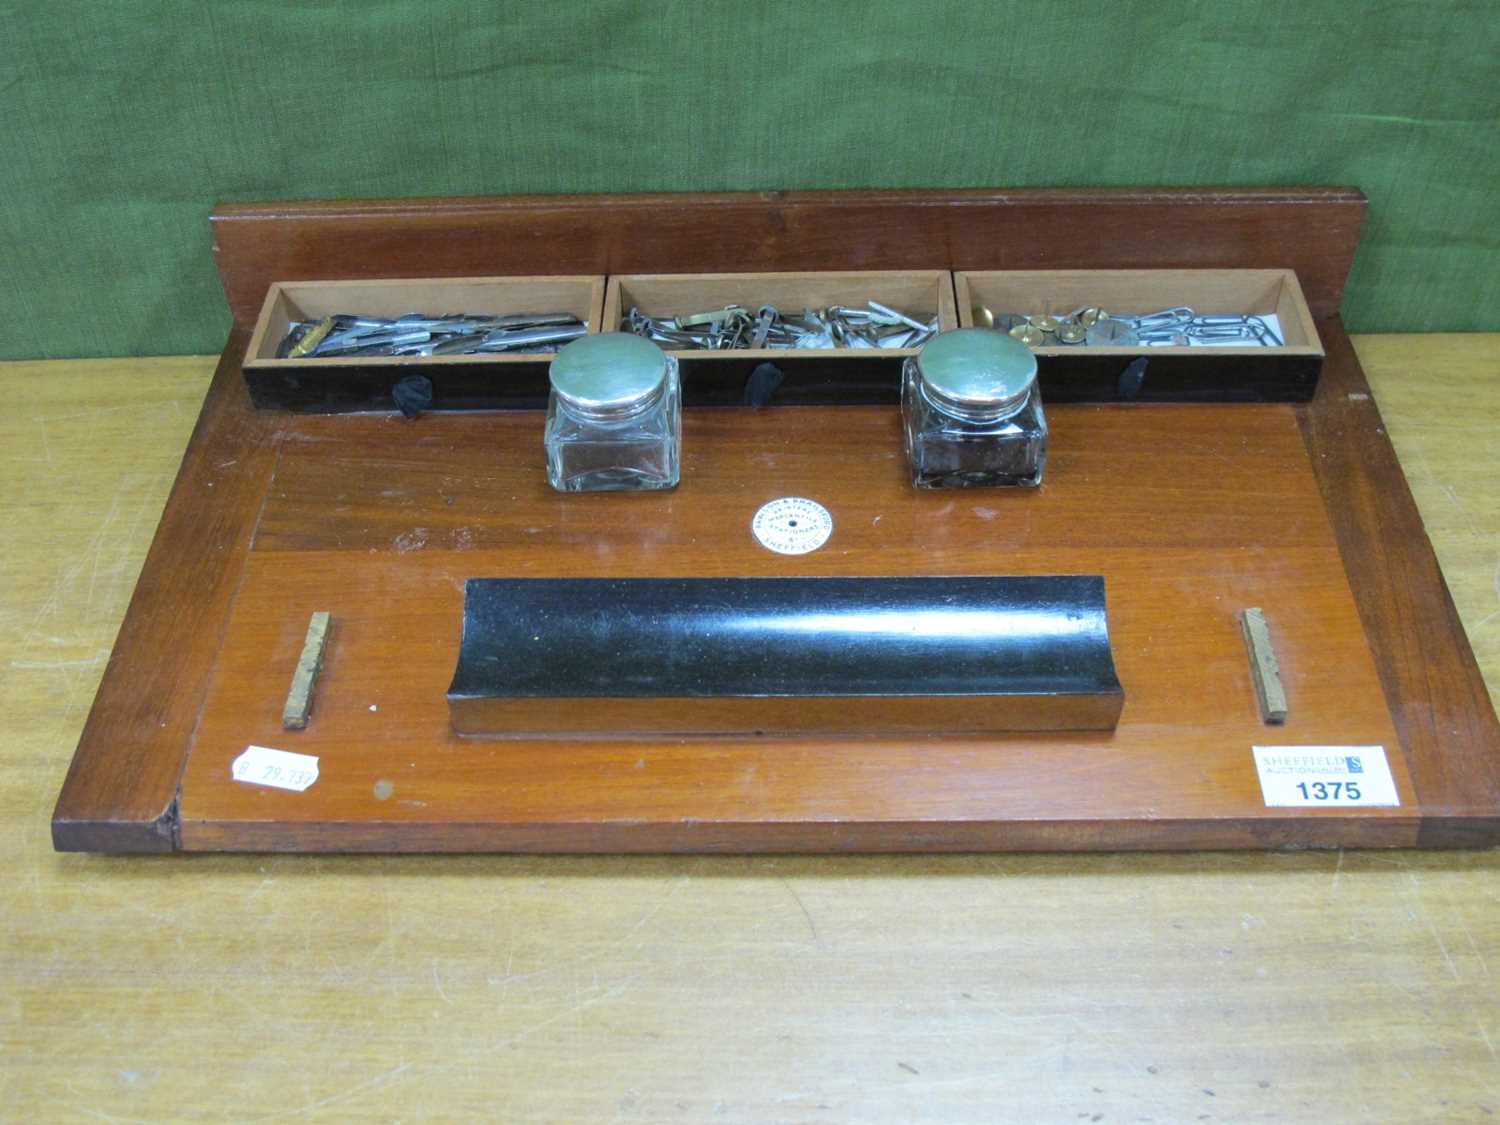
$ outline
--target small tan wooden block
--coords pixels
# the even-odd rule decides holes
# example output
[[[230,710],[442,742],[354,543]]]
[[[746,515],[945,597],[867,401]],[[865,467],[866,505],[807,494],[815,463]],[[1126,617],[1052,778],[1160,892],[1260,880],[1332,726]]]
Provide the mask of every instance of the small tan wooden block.
[[[302,652],[298,662],[284,708],[282,720],[284,729],[297,730],[306,728],[309,720],[317,677],[321,668],[331,617],[328,611],[319,611],[311,615]]]
[[[1283,724],[1287,716],[1287,702],[1279,667],[1263,611],[1256,606],[1242,611],[1241,622],[1249,654],[1251,669],[1262,720],[1268,724]]]

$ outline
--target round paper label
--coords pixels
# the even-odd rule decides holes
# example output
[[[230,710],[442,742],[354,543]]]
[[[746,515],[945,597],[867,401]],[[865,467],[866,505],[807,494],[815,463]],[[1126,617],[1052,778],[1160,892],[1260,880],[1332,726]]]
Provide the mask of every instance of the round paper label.
[[[752,522],[752,532],[761,545],[774,552],[790,555],[806,554],[821,547],[831,535],[833,524],[831,514],[824,506],[810,499],[799,497],[783,497],[766,503],[756,512]]]

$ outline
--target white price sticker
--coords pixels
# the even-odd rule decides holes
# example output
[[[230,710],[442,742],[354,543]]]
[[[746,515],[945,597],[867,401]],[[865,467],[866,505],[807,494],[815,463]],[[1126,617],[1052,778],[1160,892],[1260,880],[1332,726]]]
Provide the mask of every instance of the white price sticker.
[[[314,756],[251,745],[232,762],[232,776],[235,781],[298,792],[305,791],[319,778],[319,759]]]
[[[1265,804],[1269,807],[1312,807],[1399,806],[1400,802],[1383,746],[1294,746],[1256,746],[1252,748]]]

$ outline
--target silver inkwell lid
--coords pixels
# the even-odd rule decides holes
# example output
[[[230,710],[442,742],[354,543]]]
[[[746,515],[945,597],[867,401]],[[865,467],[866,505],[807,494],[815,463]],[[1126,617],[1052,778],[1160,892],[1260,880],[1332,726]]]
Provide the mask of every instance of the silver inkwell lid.
[[[564,403],[582,413],[594,417],[616,417],[638,413],[661,396],[668,371],[668,356],[656,343],[636,335],[622,332],[608,332],[580,337],[562,346],[549,365],[549,377],[552,389]]]
[[[1037,360],[1030,348],[1007,333],[988,328],[974,327],[942,332],[921,348],[915,359],[927,395],[937,406],[967,417],[997,418],[1012,413],[1023,405],[1036,380]]]

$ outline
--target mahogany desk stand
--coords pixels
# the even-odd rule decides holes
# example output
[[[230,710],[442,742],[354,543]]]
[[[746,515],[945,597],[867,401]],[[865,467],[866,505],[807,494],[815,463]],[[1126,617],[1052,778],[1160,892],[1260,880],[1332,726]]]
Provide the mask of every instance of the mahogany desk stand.
[[[1337,313],[1366,203],[1357,189],[1001,190],[537,197],[224,205],[213,215],[216,254],[235,322],[53,815],[54,844],[61,850],[472,851],[596,852],[1069,850],[1491,845],[1500,829],[1500,729],[1405,480]],[[1327,355],[1312,401],[1226,401],[1052,402],[1049,476],[1039,493],[923,492],[908,487],[895,410],[883,405],[688,410],[682,487],[665,496],[558,496],[545,487],[535,411],[311,414],[253,408],[240,367],[269,286],[279,280],[842,270],[1210,269],[1250,267],[1296,271]],[[772,739],[523,743],[460,739],[451,733],[444,694],[456,656],[464,580],[470,577],[1057,574],[1104,574],[1125,708],[1116,732],[865,740]],[[1384,745],[1401,802],[1397,808],[1266,808],[1250,747],[1265,744]],[[756,507],[777,495],[810,495],[834,512],[835,533],[823,550],[793,559],[761,550],[747,530]],[[1284,728],[1261,725],[1236,615],[1260,605],[1273,623],[1291,711]],[[281,709],[311,611],[328,609],[334,620],[312,720],[305,731],[282,731]],[[319,756],[320,779],[300,794],[233,782],[228,763],[251,743]]]

